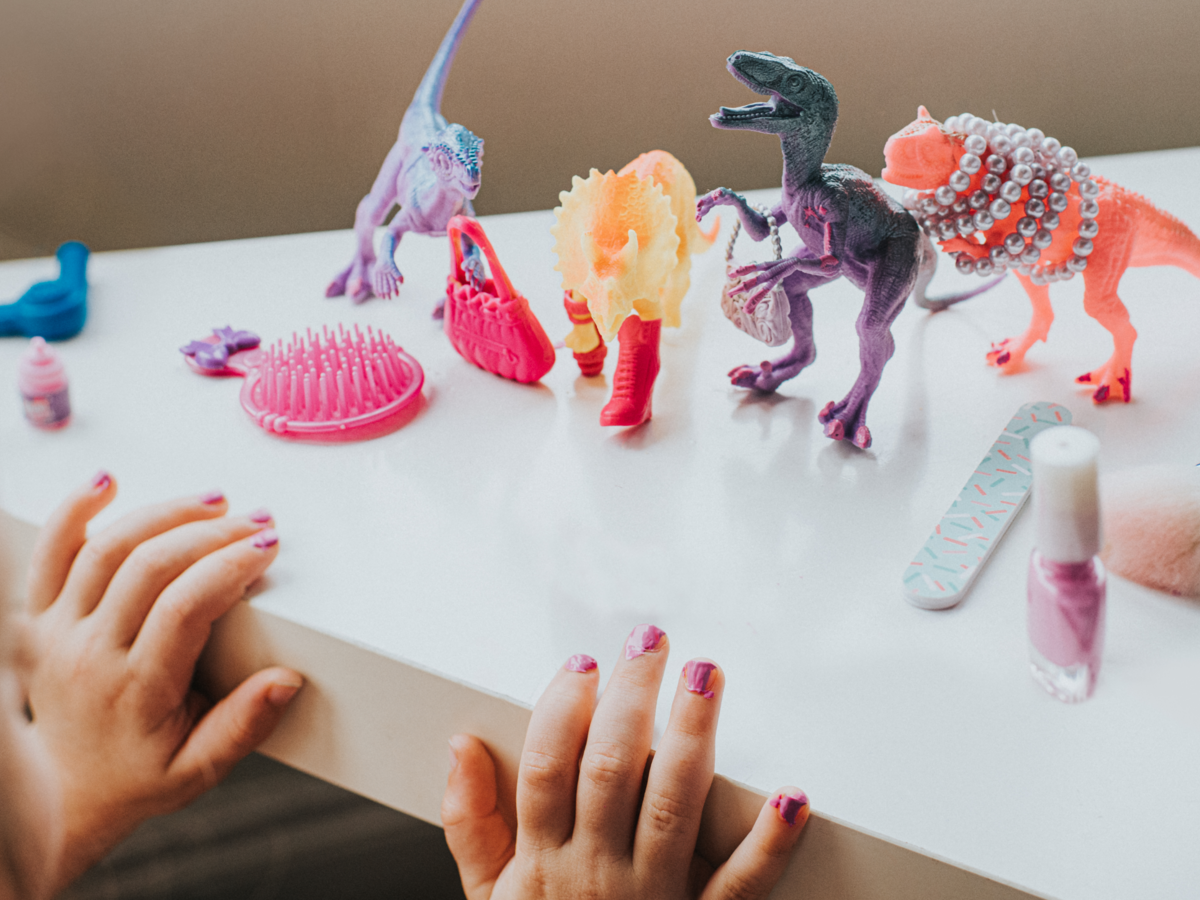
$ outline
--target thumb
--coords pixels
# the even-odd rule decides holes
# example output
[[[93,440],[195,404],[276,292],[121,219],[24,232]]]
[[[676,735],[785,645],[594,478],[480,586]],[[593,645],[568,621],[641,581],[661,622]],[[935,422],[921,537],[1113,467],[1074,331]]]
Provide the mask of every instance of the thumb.
[[[195,725],[171,765],[170,774],[186,782],[198,784],[197,794],[209,789],[221,781],[237,763],[262,743],[273,731],[296,693],[304,683],[303,677],[291,669],[275,667],[253,674],[204,715]]]
[[[495,764],[483,743],[479,739],[469,735],[459,734],[450,739],[450,748],[453,762],[441,808],[442,819],[448,845],[457,863],[465,892],[469,900],[488,900],[497,879],[515,852],[515,837],[498,809]]]

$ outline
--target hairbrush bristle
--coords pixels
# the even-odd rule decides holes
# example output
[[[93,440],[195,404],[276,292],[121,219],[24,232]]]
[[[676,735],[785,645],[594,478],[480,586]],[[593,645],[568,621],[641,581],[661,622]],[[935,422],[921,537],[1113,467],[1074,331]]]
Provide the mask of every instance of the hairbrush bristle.
[[[277,432],[315,433],[358,426],[382,419],[409,401],[420,386],[409,357],[388,336],[368,326],[365,337],[356,324],[351,333],[339,325],[334,333],[326,326],[315,336],[310,328],[304,338],[295,333],[286,344],[281,340],[265,349],[253,381],[247,384],[255,418],[262,427]]]

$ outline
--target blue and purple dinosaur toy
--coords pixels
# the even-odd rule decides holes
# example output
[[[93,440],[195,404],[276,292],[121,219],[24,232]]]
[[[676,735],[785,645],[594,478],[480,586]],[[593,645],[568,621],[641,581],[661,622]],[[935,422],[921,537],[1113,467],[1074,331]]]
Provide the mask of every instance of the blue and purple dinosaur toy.
[[[729,373],[734,385],[771,393],[816,360],[809,291],[844,276],[865,292],[864,306],[858,320],[861,370],[847,397],[827,404],[819,415],[826,436],[835,440],[850,439],[859,449],[870,447],[872,439],[866,420],[868,404],[895,349],[890,327],[911,292],[919,305],[928,308],[951,299],[930,300],[924,292],[936,269],[937,251],[902,205],[880,190],[866,173],[852,166],[823,164],[838,115],[838,99],[826,78],[786,57],[742,51],[729,56],[726,67],[739,82],[771,100],[738,108],[723,108],[709,119],[716,128],[751,130],[780,136],[784,160],[782,201],[770,212],[777,223],[790,222],[804,243],[781,260],[740,267],[730,274],[746,278],[734,292],[754,290],[744,306],[747,314],[780,283],[789,299],[793,345],[782,358],[755,366],[738,366]],[[718,205],[734,206],[749,237],[759,242],[769,235],[767,216],[755,210],[743,196],[720,187],[697,201],[698,220]],[[987,290],[991,282],[971,293]]]
[[[461,125],[447,123],[440,110],[446,78],[468,24],[478,8],[481,0],[465,0],[420,84],[400,126],[398,139],[387,155],[371,189],[357,207],[354,230],[358,246],[351,264],[336,276],[325,292],[329,298],[349,293],[356,303],[374,296],[389,297],[396,295],[404,278],[392,258],[402,236],[408,232],[435,235],[445,234],[448,221],[458,214],[474,216],[471,201],[480,189],[483,140]],[[394,205],[401,207],[387,227],[380,258],[375,253],[374,234]],[[466,262],[469,270],[478,264],[477,252]]]

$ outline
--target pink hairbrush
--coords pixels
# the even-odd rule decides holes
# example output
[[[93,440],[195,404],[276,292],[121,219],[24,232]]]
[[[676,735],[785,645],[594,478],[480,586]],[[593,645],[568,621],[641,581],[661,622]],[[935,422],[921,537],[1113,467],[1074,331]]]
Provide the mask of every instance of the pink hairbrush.
[[[389,432],[409,421],[400,414],[415,410],[425,378],[420,364],[389,337],[368,327],[365,337],[356,324],[351,332],[338,325],[336,333],[324,327],[319,335],[308,329],[306,338],[294,334],[286,346],[282,340],[262,349],[257,335],[228,327],[214,330],[212,336],[180,348],[192,370],[207,376],[244,376],[240,397],[243,407],[261,428],[277,435],[321,441],[363,440]]]

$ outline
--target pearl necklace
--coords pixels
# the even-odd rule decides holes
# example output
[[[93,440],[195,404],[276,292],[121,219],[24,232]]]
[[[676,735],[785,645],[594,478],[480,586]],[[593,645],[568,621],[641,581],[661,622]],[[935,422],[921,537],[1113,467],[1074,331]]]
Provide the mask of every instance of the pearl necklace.
[[[966,151],[947,183],[930,192],[905,191],[904,206],[915,214],[922,229],[934,240],[943,241],[987,231],[1012,215],[1014,205],[1025,195],[1024,212],[1002,243],[991,247],[987,257],[977,259],[965,251],[957,254],[956,269],[961,273],[988,276],[1008,268],[1015,269],[1038,285],[1068,280],[1086,268],[1098,230],[1097,224],[1099,187],[1090,177],[1090,168],[1079,160],[1076,152],[1035,128],[1028,130],[1017,124],[993,123],[966,113],[947,119],[942,127],[945,132],[968,135],[962,143]],[[1069,207],[1068,195],[1073,182],[1078,184],[1080,222],[1071,258],[1061,264],[1039,263],[1041,251],[1050,246],[1059,223],[1059,214]],[[965,197],[973,175],[987,168],[979,188]]]

